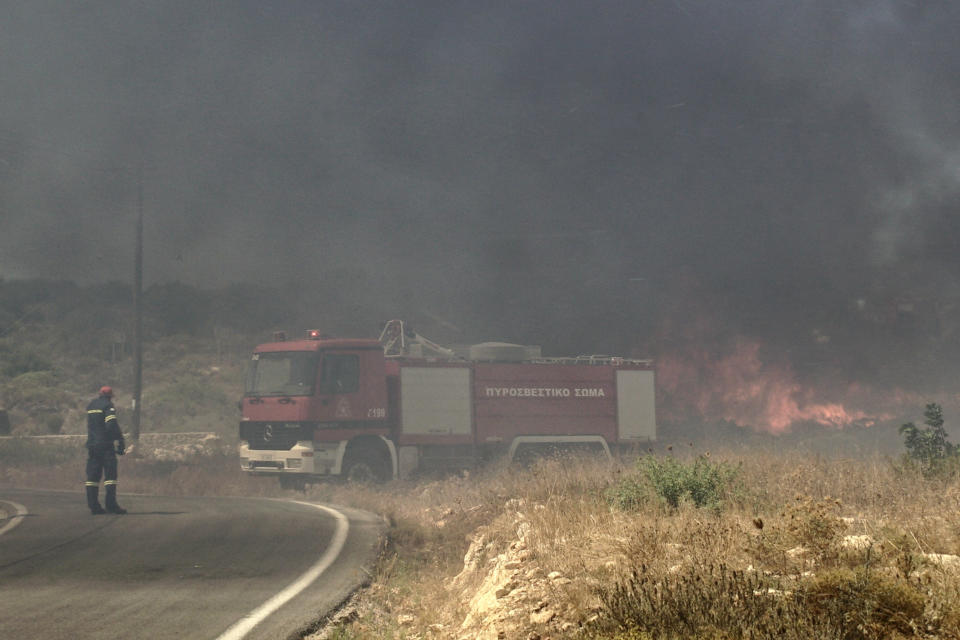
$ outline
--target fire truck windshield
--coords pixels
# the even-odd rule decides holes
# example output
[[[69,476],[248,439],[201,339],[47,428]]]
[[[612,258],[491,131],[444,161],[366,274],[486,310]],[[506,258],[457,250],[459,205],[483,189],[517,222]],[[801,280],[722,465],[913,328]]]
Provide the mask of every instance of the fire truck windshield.
[[[300,396],[313,395],[317,366],[317,354],[313,352],[266,352],[254,354],[248,374],[245,395],[250,396]]]

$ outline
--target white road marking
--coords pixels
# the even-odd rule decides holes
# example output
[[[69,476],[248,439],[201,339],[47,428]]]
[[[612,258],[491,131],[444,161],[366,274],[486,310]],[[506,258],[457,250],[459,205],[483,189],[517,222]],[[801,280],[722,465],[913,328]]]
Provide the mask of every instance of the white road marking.
[[[336,510],[322,505],[298,501],[292,501],[298,504],[310,506],[328,512],[337,520],[336,528],[329,547],[319,560],[297,579],[283,590],[245,616],[217,638],[217,640],[239,640],[244,637],[258,624],[302,591],[317,579],[337,558],[345,543],[349,529],[349,521],[343,514]]]
[[[1,536],[18,525],[28,513],[27,509],[21,504],[6,500],[1,501],[12,506],[16,512],[3,527],[0,527],[0,536]]]

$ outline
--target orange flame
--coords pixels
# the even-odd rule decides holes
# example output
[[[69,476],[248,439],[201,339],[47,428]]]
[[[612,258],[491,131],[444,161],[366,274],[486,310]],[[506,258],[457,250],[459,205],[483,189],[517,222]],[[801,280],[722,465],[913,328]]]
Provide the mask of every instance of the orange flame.
[[[849,409],[842,403],[818,401],[813,390],[807,389],[797,382],[790,366],[766,364],[762,360],[760,343],[753,341],[739,341],[730,353],[720,357],[713,357],[703,350],[679,355],[660,355],[657,364],[657,375],[660,399],[669,418],[688,418],[692,415],[702,419],[731,421],[737,424],[775,433],[787,432],[797,423],[814,423],[833,428],[841,428],[852,425],[871,426],[882,420],[889,419],[890,415],[871,415],[861,410]],[[863,391],[851,384],[851,391]]]

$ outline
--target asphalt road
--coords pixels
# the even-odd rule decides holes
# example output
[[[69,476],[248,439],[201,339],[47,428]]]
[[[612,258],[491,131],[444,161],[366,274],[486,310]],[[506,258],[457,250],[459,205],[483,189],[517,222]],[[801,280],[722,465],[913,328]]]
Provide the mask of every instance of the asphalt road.
[[[292,501],[238,498],[179,498],[121,495],[119,499],[129,514],[90,516],[82,493],[0,489],[0,636],[3,640],[113,638],[283,639],[292,637],[333,608],[365,580],[376,553],[382,529],[381,520],[367,513]]]

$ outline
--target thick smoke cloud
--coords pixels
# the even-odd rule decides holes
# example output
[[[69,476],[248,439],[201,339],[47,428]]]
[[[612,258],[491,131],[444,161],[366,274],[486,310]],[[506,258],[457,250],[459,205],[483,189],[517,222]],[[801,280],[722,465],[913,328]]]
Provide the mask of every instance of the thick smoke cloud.
[[[960,10],[956,3],[907,1],[655,0],[648,2],[469,2],[7,3],[0,27],[0,275],[99,281],[128,278],[140,171],[147,219],[147,281],[216,286],[232,282],[343,283],[358,302],[439,319],[473,338],[503,338],[585,350],[659,349],[653,341],[689,281],[723,310],[718,321],[749,334],[805,334],[856,299],[905,293],[957,297],[957,197],[960,190],[960,50],[955,46]]]

